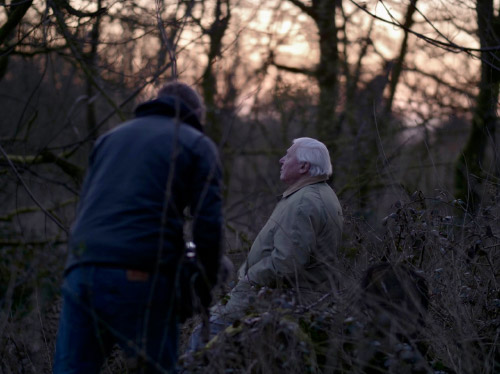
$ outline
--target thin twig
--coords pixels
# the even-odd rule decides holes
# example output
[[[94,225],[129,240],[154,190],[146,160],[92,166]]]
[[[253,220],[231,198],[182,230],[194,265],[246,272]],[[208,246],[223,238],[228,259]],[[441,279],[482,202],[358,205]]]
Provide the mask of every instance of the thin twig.
[[[8,156],[3,147],[0,144],[0,151],[3,155],[12,170],[27,192],[30,197],[34,202],[43,212],[46,216],[50,219],[61,229],[67,234],[69,234],[69,231],[57,218],[44,208],[34,195],[23,179],[15,166]]]
[[[169,55],[171,61],[172,77],[173,79],[177,79],[177,71],[176,56],[175,52],[174,47],[170,42],[166,33],[161,16],[161,0],[155,0],[156,8],[156,14],[157,18],[158,26],[160,33],[161,39]]]
[[[405,28],[401,23],[385,19],[369,11],[366,7],[359,4],[355,0],[350,0],[351,3],[372,17],[378,20],[391,25],[402,29],[435,46],[440,47],[448,51],[456,53],[463,52],[492,52],[500,50],[500,45],[483,48],[479,48],[467,47],[461,46],[452,42],[447,39],[447,42],[440,41],[429,37],[415,31],[410,28]],[[389,13],[390,17],[393,19],[395,18]]]

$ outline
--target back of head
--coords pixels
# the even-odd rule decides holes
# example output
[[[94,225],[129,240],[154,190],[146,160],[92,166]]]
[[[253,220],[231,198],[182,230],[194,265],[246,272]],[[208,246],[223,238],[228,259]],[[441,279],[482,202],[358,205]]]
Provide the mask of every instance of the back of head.
[[[158,98],[165,97],[174,97],[180,99],[184,105],[188,107],[196,116],[200,123],[204,123],[206,109],[202,98],[193,88],[186,84],[178,81],[173,81],[165,84],[158,92]]]
[[[306,162],[310,163],[309,176],[326,176],[328,177],[332,175],[332,166],[329,153],[327,147],[321,142],[315,139],[306,137],[294,139],[293,144],[297,145],[296,152],[296,156],[299,162]]]

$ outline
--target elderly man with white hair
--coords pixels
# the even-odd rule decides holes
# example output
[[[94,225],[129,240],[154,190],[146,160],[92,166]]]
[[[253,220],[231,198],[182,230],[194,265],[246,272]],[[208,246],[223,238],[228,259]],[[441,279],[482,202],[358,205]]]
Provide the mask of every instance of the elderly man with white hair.
[[[280,160],[281,168],[280,179],[288,186],[271,216],[256,238],[245,261],[238,272],[238,282],[229,294],[228,302],[224,305],[219,304],[212,308],[211,329],[212,335],[233,321],[244,316],[250,306],[249,297],[254,295],[259,286],[278,288],[284,287],[294,289],[299,304],[307,304],[315,301],[323,293],[332,289],[336,275],[334,269],[341,238],[343,219],[341,206],[335,193],[326,182],[333,172],[328,150],[324,144],[315,139],[302,137],[294,140],[291,146]],[[199,348],[199,332],[195,331],[191,340],[190,349]]]

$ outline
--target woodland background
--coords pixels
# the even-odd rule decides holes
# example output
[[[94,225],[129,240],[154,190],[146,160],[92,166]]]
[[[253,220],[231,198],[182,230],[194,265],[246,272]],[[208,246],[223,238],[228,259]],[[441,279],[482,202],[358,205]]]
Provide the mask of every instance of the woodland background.
[[[496,0],[309,0],[232,0],[136,1],[0,0],[0,20],[0,318],[0,370],[5,373],[50,372],[61,279],[66,253],[67,233],[73,219],[89,154],[96,137],[131,117],[138,103],[153,98],[157,89],[174,76],[197,87],[208,107],[206,131],[219,146],[225,172],[226,251],[238,266],[282,192],[278,161],[296,136],[316,137],[328,145],[335,170],[331,183],[345,208],[346,226],[339,263],[345,290],[325,328],[336,351],[330,364],[318,367],[325,372],[363,372],[356,349],[347,347],[350,338],[341,331],[353,321],[352,301],[357,294],[360,275],[368,265],[382,260],[410,265],[427,279],[432,294],[424,341],[430,347],[424,357],[424,372],[499,373],[499,198],[500,159],[497,146],[500,75],[500,2]],[[312,372],[316,364],[303,360],[291,368],[279,356],[297,357],[297,346],[290,344],[269,358],[250,353],[247,362],[231,361],[227,345],[212,357],[211,372]],[[406,362],[396,360],[382,365],[388,373],[417,370]],[[299,316],[309,326],[318,318],[313,310]],[[256,337],[271,341],[280,334]]]

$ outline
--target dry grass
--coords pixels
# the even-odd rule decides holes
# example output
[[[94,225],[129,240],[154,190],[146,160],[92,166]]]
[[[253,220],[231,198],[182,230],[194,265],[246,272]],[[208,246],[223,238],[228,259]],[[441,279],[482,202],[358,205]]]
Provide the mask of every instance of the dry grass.
[[[342,291],[308,308],[296,305],[292,294],[283,295],[273,290],[263,290],[259,295],[260,312],[236,322],[200,353],[183,363],[187,372],[222,373],[476,373],[492,374],[500,372],[499,344],[498,340],[500,300],[498,283],[500,243],[499,204],[494,195],[476,217],[464,216],[461,204],[443,194],[430,198],[417,193],[394,203],[380,230],[372,229],[361,220],[347,215],[343,245],[335,271],[340,277]],[[0,355],[0,373],[50,373],[58,314],[58,290],[63,259],[55,252],[44,252],[32,246],[2,259],[1,270],[4,295],[2,301]],[[367,309],[360,284],[364,270],[370,265],[379,262],[406,264],[426,280],[429,290],[429,307],[422,321],[403,308],[395,312],[401,319],[385,314],[384,308],[378,311]],[[118,356],[103,372],[125,372]],[[188,335],[194,323],[187,323],[182,334]]]

